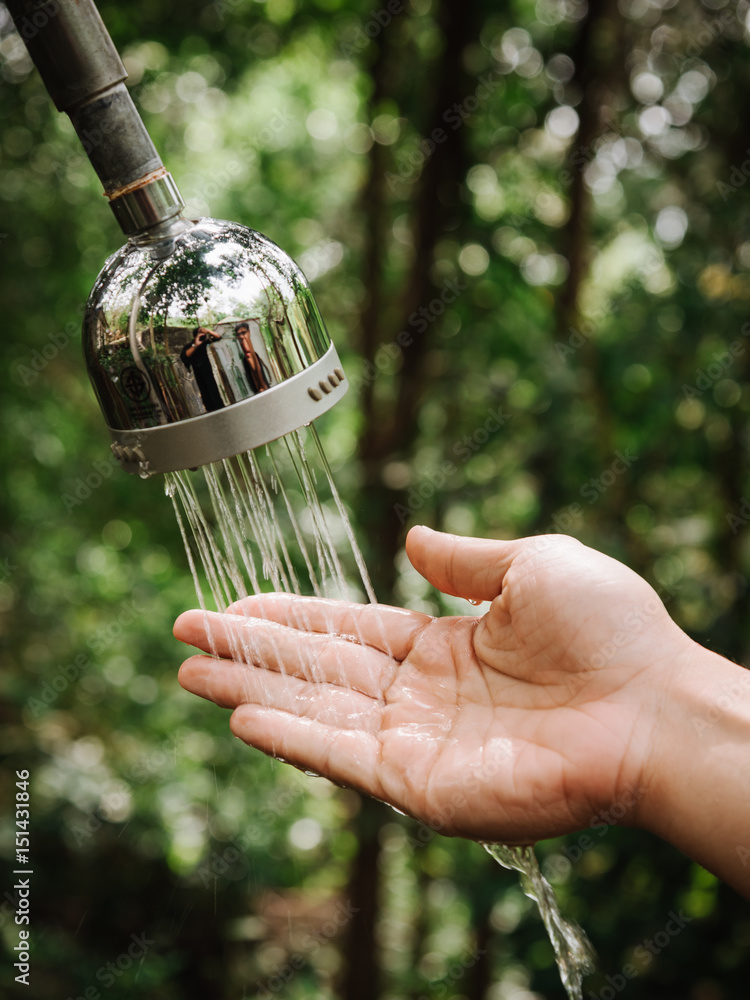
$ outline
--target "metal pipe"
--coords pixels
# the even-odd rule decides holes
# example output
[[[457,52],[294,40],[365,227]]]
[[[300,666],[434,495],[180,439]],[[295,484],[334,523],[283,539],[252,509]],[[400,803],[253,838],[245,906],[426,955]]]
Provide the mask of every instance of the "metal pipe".
[[[132,239],[107,261],[89,297],[83,323],[83,344],[88,369],[112,438],[112,452],[125,470],[145,477],[214,462],[259,447],[310,422],[326,411],[346,392],[346,379],[303,274],[280,248],[258,233],[233,223],[207,219],[188,221],[181,217],[183,202],[154,147],[123,83],[127,74],[92,0],[6,0],[8,9],[58,109],[68,114],[100,179],[121,228]]]
[[[127,72],[92,0],[6,0],[6,5],[37,69],[58,110],[67,113],[102,184],[119,225],[127,236],[179,219],[184,203],[170,174],[166,171],[124,83]]]

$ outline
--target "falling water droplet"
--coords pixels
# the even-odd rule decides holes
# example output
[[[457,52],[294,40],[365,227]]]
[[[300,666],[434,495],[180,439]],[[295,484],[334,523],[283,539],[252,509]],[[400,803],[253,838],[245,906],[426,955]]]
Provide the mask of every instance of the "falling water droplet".
[[[483,602],[480,600],[470,598],[468,599],[467,599],[470,604],[474,606],[480,606]]]

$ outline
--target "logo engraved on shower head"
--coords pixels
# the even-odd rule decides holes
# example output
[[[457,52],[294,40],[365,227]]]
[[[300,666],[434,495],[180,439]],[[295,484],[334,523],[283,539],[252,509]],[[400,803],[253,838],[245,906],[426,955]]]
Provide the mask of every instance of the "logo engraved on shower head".
[[[150,391],[150,382],[148,376],[140,369],[134,366],[128,366],[121,372],[121,383],[123,390],[130,400],[137,402],[142,402],[148,398]]]

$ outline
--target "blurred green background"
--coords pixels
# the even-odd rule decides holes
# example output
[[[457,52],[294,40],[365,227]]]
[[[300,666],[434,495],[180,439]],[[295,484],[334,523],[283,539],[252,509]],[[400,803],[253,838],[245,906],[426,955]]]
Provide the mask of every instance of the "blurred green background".
[[[742,663],[748,654],[748,534],[750,219],[749,3],[602,0],[345,2],[338,0],[101,3],[102,14],[128,67],[133,97],[194,214],[233,219],[264,232],[293,255],[307,274],[355,389],[319,423],[338,486],[349,506],[381,599],[436,613],[466,610],[441,599],[411,570],[402,553],[404,531],[412,522],[499,538],[560,529],[626,562],[658,587],[675,619],[698,640]],[[564,996],[540,920],[516,882],[472,843],[448,840],[374,803],[263,757],[230,737],[226,713],[179,690],[175,672],[185,653],[171,637],[171,621],[196,600],[174,517],[160,481],[141,481],[116,470],[80,354],[80,312],[99,268],[123,241],[66,117],[56,114],[0,4],[0,301],[3,315],[0,556],[2,801],[11,806],[15,768],[32,771],[32,987],[14,987],[10,808],[3,810],[2,994],[46,998],[340,998],[344,1000],[557,1000]],[[672,848],[640,832],[611,827],[598,834],[539,844],[538,852],[568,914],[585,926],[601,957],[586,996],[694,1000],[748,997],[750,913],[741,898]],[[642,960],[643,943],[663,933],[672,910],[691,918],[682,931]],[[632,960],[640,974],[625,983],[620,970]]]

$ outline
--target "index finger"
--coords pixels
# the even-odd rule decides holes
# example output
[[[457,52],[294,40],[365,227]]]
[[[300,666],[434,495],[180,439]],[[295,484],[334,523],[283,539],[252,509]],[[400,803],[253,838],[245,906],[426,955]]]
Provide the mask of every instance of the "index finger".
[[[306,631],[352,637],[362,644],[373,647],[401,662],[408,654],[418,633],[432,621],[432,617],[426,614],[392,606],[375,604],[366,605],[345,601],[278,593],[251,596],[234,603],[227,609],[227,613],[236,614],[265,619]]]

